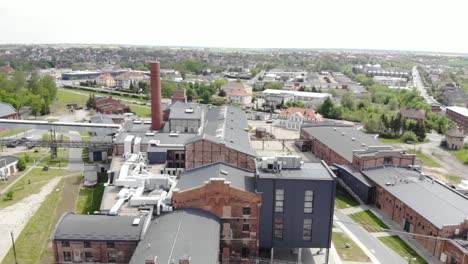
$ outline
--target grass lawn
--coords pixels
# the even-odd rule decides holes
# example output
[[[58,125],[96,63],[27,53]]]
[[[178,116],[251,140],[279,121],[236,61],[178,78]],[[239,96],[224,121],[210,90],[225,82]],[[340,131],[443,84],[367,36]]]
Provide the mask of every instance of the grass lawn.
[[[115,94],[111,94],[99,92],[94,92],[83,90],[68,88],[59,88],[58,91],[61,91],[73,94],[75,94],[70,91],[73,91],[81,93],[86,94],[86,96],[82,95],[83,96],[87,99],[89,98],[89,94],[95,94],[95,96],[101,97],[106,97],[111,96],[116,99],[120,99],[136,101],[144,102],[148,102],[149,99],[130,97],[132,96],[124,96]],[[86,103],[86,100],[85,102],[83,105],[87,104]]]
[[[44,166],[46,165],[54,167],[64,167],[68,166],[69,156],[69,149],[57,149],[57,157],[53,159],[52,159],[50,155],[45,156],[42,160],[38,165],[39,166]]]
[[[42,186],[43,186],[51,179],[55,177],[66,175],[68,172],[65,170],[56,170],[52,169],[48,171],[42,171],[42,169],[33,169],[19,181],[12,186],[10,190],[14,191],[13,200],[8,200],[0,199],[0,208],[4,208],[22,200],[22,199],[31,195],[39,192]]]
[[[75,210],[75,214],[86,214],[89,212],[91,215],[95,211],[99,210],[102,198],[104,191],[104,185],[100,182],[95,188],[91,188],[83,187],[80,189],[79,196],[76,203]]]
[[[379,240],[398,254],[403,257],[412,258],[416,258],[416,261],[410,263],[418,263],[420,264],[427,263],[424,259],[417,254],[413,249],[400,238],[397,236],[389,236],[385,237],[379,237]]]
[[[21,152],[13,155],[19,158],[22,157],[24,158],[26,162],[26,166],[28,167],[34,164],[35,160],[36,161],[46,153],[46,149],[38,149],[37,148],[38,152],[34,152],[34,150],[29,151],[25,152]]]
[[[448,175],[447,177],[446,175],[446,180],[447,178],[448,182],[456,184],[460,183],[462,179],[461,177],[454,175]]]
[[[346,234],[338,232],[333,232],[332,237],[332,241],[342,261],[346,261],[365,262],[369,261],[368,257],[357,244],[346,235]],[[346,243],[350,245],[349,249],[344,246]]]
[[[61,180],[56,187],[60,191],[54,191],[49,194],[38,210],[25,227],[17,239],[16,244],[16,248],[18,263],[27,264],[35,264],[39,262],[48,242],[52,228],[54,227],[54,220],[53,213],[56,209],[62,192],[65,181]],[[11,248],[1,263],[6,264],[15,263],[12,249]]]
[[[68,111],[66,105],[70,103],[76,103],[80,106],[85,106],[87,101],[89,97],[88,95],[84,95],[73,93],[73,92],[62,89],[58,89],[57,92],[57,96],[53,106],[56,110],[63,111]]]
[[[81,137],[83,142],[89,142],[91,136],[91,132],[80,131],[79,134],[80,132]]]
[[[133,105],[129,105],[130,109],[130,111],[134,113],[136,115],[140,117],[151,117],[151,110],[149,106],[143,106],[132,104]]]
[[[1,131],[0,132],[0,138],[3,138],[13,136],[23,132],[27,131],[27,129],[5,129]]]
[[[351,207],[358,206],[359,204],[355,199],[348,194],[347,194],[340,192],[336,192],[335,203],[335,207],[339,209],[343,209]]]
[[[468,164],[468,149],[465,149],[463,148],[459,150],[449,150],[454,156],[462,162],[466,164]]]
[[[360,212],[349,215],[350,218],[352,219],[357,223],[363,226],[367,231],[372,232],[380,232],[384,231],[381,229],[388,229],[388,226],[386,225],[378,218],[371,212],[369,210],[365,210],[365,211]]]
[[[378,141],[379,140],[384,143],[389,144],[400,144],[404,143],[399,139],[401,138],[386,138],[378,137]]]
[[[416,154],[416,158],[421,160],[426,166],[439,168],[441,165],[429,157],[419,151],[417,151]]]
[[[67,136],[65,136],[61,134],[56,134],[56,140],[70,141],[70,138]],[[45,133],[47,134],[43,134],[42,139],[44,141],[50,141],[51,139],[51,137],[49,133]]]

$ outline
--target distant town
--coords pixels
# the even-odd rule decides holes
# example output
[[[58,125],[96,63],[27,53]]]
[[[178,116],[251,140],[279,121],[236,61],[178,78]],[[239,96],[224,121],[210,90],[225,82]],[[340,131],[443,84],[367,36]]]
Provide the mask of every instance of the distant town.
[[[134,264],[283,263],[380,263],[384,264],[425,263],[468,264],[468,56],[441,54],[354,50],[238,49],[101,45],[0,45],[0,246],[0,263],[130,263]]]

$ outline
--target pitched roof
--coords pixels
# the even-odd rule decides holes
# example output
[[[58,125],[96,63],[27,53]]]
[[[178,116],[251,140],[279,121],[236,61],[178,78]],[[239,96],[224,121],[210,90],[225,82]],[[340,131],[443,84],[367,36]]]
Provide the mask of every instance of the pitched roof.
[[[103,73],[101,74],[97,77],[95,78],[98,80],[114,80],[114,78],[108,73]]]
[[[337,153],[351,163],[353,159],[353,150],[361,150],[371,146],[378,146],[389,147],[376,139],[372,136],[355,129],[354,127],[324,126],[303,126],[302,130],[306,131],[308,133]]]
[[[8,66],[0,66],[0,73],[8,73],[6,74],[13,72],[14,70],[12,67]]]
[[[394,196],[396,197],[426,219],[439,228],[441,228],[445,225],[458,225],[468,218],[468,198],[452,189],[444,184],[437,181],[416,171],[405,168],[393,167],[379,167],[362,171],[363,174],[368,177]]]
[[[244,90],[240,90],[234,89],[236,90],[231,90],[227,92],[227,94],[237,96],[249,96],[249,94]]]
[[[18,161],[18,158],[17,157],[8,155],[9,156],[0,156],[0,161],[5,160],[6,164],[7,165]],[[3,162],[0,163],[3,164]]]
[[[400,110],[402,117],[410,119],[417,119],[422,120],[425,118],[426,112],[424,109],[412,108],[407,107]]]
[[[140,216],[141,220],[139,225],[134,225],[132,223],[136,217],[132,216],[121,216],[99,215],[76,215],[72,213],[67,213],[60,219],[53,236],[53,240],[76,240],[99,241],[139,241],[140,239],[144,221],[147,216]]]
[[[464,138],[464,135],[462,131],[457,127],[453,128],[447,131],[446,135],[452,137],[457,137]]]
[[[227,92],[227,90],[234,90],[232,89],[239,90],[251,89],[253,88],[249,85],[243,82],[229,82],[227,83],[220,88],[224,90]]]
[[[294,107],[290,107],[285,110],[283,110],[280,114],[280,118],[286,118],[293,114],[298,113],[300,113],[306,119],[311,119],[313,120],[320,121],[324,120],[323,116],[311,109],[305,108]]]
[[[15,114],[17,113],[16,110],[11,104],[3,102],[0,102],[0,117],[3,117]]]
[[[145,235],[144,239],[139,243],[130,261],[130,264],[138,264],[145,263],[145,260],[157,258],[157,263],[168,263],[173,259],[177,264],[181,258],[190,257],[190,262],[195,263],[214,264],[218,263],[220,240],[220,227],[219,218],[205,211],[196,209],[183,209],[162,215],[153,220]]]
[[[254,192],[254,174],[248,171],[223,162],[218,162],[207,165],[193,169],[185,171],[180,178],[178,182],[176,187],[181,191],[187,190],[203,186],[212,178],[223,178],[230,182],[230,186],[237,189],[250,192]]]
[[[115,77],[116,80],[123,80],[127,79],[136,80],[142,80],[149,79],[149,78],[146,74],[139,72],[130,71],[122,73]]]

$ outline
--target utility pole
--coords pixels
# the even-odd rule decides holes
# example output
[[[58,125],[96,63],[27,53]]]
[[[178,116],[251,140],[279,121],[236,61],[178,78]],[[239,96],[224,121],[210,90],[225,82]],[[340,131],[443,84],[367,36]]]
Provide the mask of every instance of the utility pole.
[[[16,251],[15,246],[14,236],[12,230],[11,233],[12,245],[13,249],[15,261],[15,264],[18,264],[17,259]]]

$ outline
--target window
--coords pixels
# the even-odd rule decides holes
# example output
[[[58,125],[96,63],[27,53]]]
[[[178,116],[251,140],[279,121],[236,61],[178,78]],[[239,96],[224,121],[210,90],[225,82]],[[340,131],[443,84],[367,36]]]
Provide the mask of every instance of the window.
[[[115,243],[111,242],[107,242],[107,248],[115,248]]]
[[[243,207],[243,215],[250,215],[251,213],[251,208],[249,207]]]
[[[313,207],[313,191],[309,190],[307,190],[306,192],[305,190],[304,201],[304,213],[312,213]]]
[[[393,162],[393,158],[391,157],[384,157],[384,164],[392,164]]]
[[[312,219],[304,219],[303,224],[303,240],[309,241],[311,240],[312,232]]]
[[[242,258],[248,258],[250,254],[250,252],[249,248],[243,247],[245,248],[242,248],[241,254]]]
[[[248,224],[243,224],[242,227],[242,231],[244,231],[249,232],[250,230],[250,225]]]
[[[283,222],[283,218],[279,217],[277,217],[275,218],[274,233],[274,239],[277,240],[282,240],[283,238],[283,228],[284,224]]]
[[[176,153],[175,155],[175,159],[178,160],[179,160],[179,153]]]
[[[276,189],[275,192],[275,212],[283,212],[284,210],[284,190],[282,189]]]
[[[108,252],[107,254],[108,262],[111,263],[116,263],[116,253],[114,252]]]
[[[181,159],[184,160],[185,160],[185,154],[183,152],[181,155]]]
[[[85,261],[88,262],[92,262],[94,261],[92,252],[85,252]]]
[[[70,243],[67,241],[62,241],[61,243],[62,247],[66,247],[66,248],[70,247]]]
[[[91,243],[89,242],[84,242],[84,248],[91,248]]]
[[[63,252],[63,255],[64,261],[70,262],[71,260],[71,252]]]

